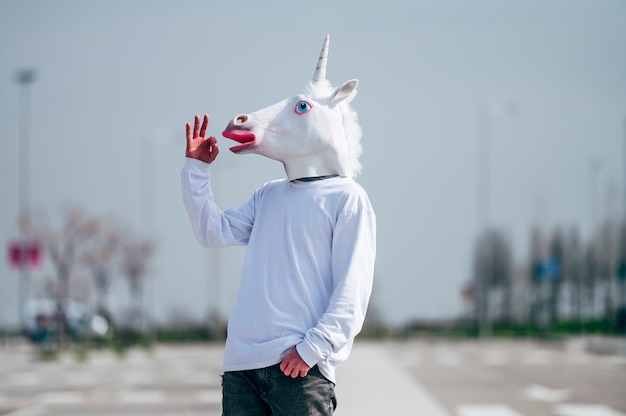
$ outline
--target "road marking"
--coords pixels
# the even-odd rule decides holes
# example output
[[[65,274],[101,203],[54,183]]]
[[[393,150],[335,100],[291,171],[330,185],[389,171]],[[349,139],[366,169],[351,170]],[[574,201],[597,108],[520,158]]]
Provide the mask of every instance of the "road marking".
[[[624,413],[615,410],[605,405],[593,404],[560,404],[555,406],[554,413],[557,416],[626,416]]]
[[[521,414],[515,411],[509,407],[504,405],[492,404],[487,405],[461,405],[457,407],[456,412],[457,416],[522,416]]]
[[[545,386],[539,385],[529,385],[524,392],[524,396],[530,400],[546,402],[556,402],[563,401],[567,399],[571,396],[571,392],[569,390],[561,389],[552,389]]]
[[[450,416],[449,412],[424,388],[417,378],[412,377],[402,366],[398,365],[397,359],[384,343],[356,342],[350,358],[338,368],[336,392],[341,402],[334,415],[338,416],[350,415],[371,416],[392,413],[397,416],[421,415],[436,416]],[[384,400],[370,400],[375,397],[384,398]],[[390,412],[390,403],[393,410]]]

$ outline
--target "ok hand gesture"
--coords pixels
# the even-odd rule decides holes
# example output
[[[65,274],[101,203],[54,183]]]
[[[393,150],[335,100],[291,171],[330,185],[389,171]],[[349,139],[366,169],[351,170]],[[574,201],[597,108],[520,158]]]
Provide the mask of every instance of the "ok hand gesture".
[[[201,128],[200,126],[200,117],[196,114],[194,122],[193,135],[189,123],[186,124],[186,157],[197,159],[207,163],[213,162],[218,155],[219,151],[216,138],[213,136],[206,138],[206,132],[209,121],[209,116],[205,114]]]

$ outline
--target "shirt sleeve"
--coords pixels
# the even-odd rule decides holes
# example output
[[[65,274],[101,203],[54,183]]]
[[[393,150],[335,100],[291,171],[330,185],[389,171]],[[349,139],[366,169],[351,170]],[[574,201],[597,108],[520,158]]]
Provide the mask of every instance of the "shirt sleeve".
[[[182,199],[188,215],[194,235],[199,243],[206,247],[232,245],[244,245],[248,243],[254,220],[255,206],[255,198],[226,211],[222,211],[215,202],[211,186],[211,178],[208,164],[202,161],[190,158],[185,158],[185,162],[181,175]]]
[[[376,248],[376,218],[367,197],[363,196],[355,209],[344,211],[338,220],[334,230],[332,248],[332,268],[334,288],[327,309],[315,326],[306,333],[304,339],[296,348],[302,359],[311,367],[328,357],[332,353],[337,353],[352,342],[361,329],[364,321],[372,289]]]

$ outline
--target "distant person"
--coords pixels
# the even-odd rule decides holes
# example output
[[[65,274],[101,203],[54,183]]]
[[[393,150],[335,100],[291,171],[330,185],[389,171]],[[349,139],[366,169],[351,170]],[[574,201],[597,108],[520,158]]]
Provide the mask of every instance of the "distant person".
[[[223,412],[224,416],[259,415],[289,416],[308,415],[332,415],[335,409],[335,368],[348,357],[355,337],[362,328],[372,288],[376,244],[375,215],[365,190],[352,179],[360,172],[361,132],[355,113],[349,104],[356,94],[357,80],[351,80],[334,90],[325,78],[328,41],[327,36],[314,77],[306,93],[286,100],[256,112],[235,117],[222,134],[240,143],[229,150],[238,153],[255,153],[283,162],[287,177],[266,183],[256,190],[248,201],[225,211],[216,206],[211,188],[209,166],[219,153],[216,137],[206,135],[210,117],[195,116],[193,130],[189,122],[186,127],[187,144],[185,165],[182,171],[183,198],[196,239],[204,246],[247,245],[238,294],[229,320],[223,367]]]

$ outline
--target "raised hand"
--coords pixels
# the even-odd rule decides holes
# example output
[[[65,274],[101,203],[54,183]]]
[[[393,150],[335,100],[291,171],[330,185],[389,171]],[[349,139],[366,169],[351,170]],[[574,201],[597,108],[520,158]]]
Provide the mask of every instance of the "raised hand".
[[[200,124],[200,116],[196,115],[194,122],[193,134],[189,123],[186,124],[186,157],[197,159],[207,163],[213,162],[218,155],[219,151],[216,138],[213,136],[206,138],[206,132],[209,121],[209,116],[205,114],[201,127]]]

